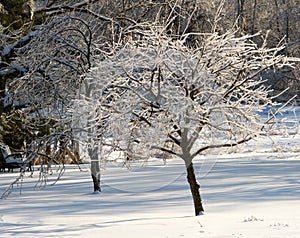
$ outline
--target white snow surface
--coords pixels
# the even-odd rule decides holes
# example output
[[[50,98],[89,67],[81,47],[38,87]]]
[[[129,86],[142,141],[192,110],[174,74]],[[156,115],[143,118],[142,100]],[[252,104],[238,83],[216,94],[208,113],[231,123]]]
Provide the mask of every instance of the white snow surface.
[[[30,173],[26,171],[22,187],[15,187],[12,194],[6,200],[0,200],[0,238],[13,237],[92,237],[169,238],[173,237],[204,238],[208,237],[231,238],[243,237],[264,238],[295,238],[300,237],[300,171],[299,134],[285,138],[278,138],[276,149],[269,146],[267,140],[258,140],[235,153],[219,154],[196,158],[196,171],[198,180],[201,185],[201,190],[205,211],[201,216],[194,216],[193,203],[186,177],[183,162],[179,159],[168,160],[165,166],[162,161],[153,160],[145,164],[133,164],[129,170],[114,162],[107,163],[102,173],[102,192],[97,194],[92,193],[93,186],[88,169],[83,166],[83,172],[75,166],[68,166],[63,176],[55,185],[51,185],[57,178],[56,170],[49,177],[48,186],[42,189],[35,188],[38,177],[38,172],[29,177]],[[0,173],[0,193],[2,194],[10,183],[17,177],[18,173]],[[249,153],[249,149],[257,151]],[[284,148],[293,148],[288,151]]]

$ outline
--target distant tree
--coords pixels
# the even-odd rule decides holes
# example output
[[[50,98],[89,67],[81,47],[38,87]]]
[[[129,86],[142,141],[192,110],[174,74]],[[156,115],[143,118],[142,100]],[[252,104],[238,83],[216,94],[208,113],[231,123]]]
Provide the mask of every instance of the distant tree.
[[[259,117],[259,113],[269,107],[275,106],[273,98],[269,96],[270,90],[264,86],[260,74],[268,69],[290,65],[285,57],[277,54],[283,48],[271,48],[259,47],[251,41],[252,36],[235,37],[235,31],[231,30],[221,35],[215,32],[202,35],[203,42],[196,48],[185,47],[184,40],[172,40],[166,33],[164,27],[149,25],[139,30],[140,38],[120,47],[114,54],[98,61],[88,74],[85,82],[92,85],[93,91],[90,97],[85,97],[80,101],[83,114],[88,114],[94,127],[99,128],[97,136],[102,138],[102,143],[125,153],[124,160],[133,159],[146,159],[156,156],[158,151],[179,157],[185,162],[187,177],[194,203],[195,215],[199,215],[204,210],[197,180],[195,174],[193,162],[196,157],[207,153],[211,150],[232,147],[245,143],[269,130],[272,117],[263,120]],[[277,111],[272,111],[273,116]],[[84,110],[84,104],[88,109]]]

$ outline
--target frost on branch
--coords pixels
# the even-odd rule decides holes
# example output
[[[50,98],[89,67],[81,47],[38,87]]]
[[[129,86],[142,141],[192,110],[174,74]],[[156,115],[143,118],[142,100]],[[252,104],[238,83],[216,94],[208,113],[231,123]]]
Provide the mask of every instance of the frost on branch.
[[[87,82],[94,87],[94,93],[88,98],[80,100],[83,104],[89,101],[92,108],[88,109],[94,127],[100,128],[98,136],[114,148],[131,154],[136,158],[147,158],[154,155],[158,150],[176,155],[183,158],[185,162],[191,162],[194,157],[209,149],[233,146],[246,142],[268,129],[272,118],[262,121],[258,118],[258,113],[267,108],[276,105],[274,98],[268,97],[270,89],[264,86],[264,80],[260,76],[264,71],[290,65],[287,59],[278,54],[281,48],[268,49],[263,47],[259,48],[250,40],[252,36],[236,37],[232,30],[222,35],[215,33],[203,36],[203,42],[196,48],[191,49],[185,46],[183,41],[175,41],[170,39],[162,33],[150,30],[144,32],[140,39],[121,47],[114,55],[98,62],[90,71],[87,78]]]

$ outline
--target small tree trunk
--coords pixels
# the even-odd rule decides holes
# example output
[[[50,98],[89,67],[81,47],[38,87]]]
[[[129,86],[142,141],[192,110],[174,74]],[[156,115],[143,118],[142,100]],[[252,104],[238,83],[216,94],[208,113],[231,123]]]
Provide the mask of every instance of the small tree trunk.
[[[76,162],[77,163],[79,164],[81,161],[79,150],[80,150],[79,147],[79,143],[80,142],[76,141],[74,143],[74,154]]]
[[[91,174],[93,182],[94,188],[94,192],[99,192],[101,191],[100,180],[100,165],[98,155],[98,148],[96,145],[95,147],[88,150],[91,160]]]
[[[5,77],[1,77],[0,80],[0,115],[4,112],[5,100],[5,93],[6,85],[6,81]]]
[[[202,201],[200,193],[200,186],[197,182],[195,174],[194,169],[193,163],[192,162],[187,165],[187,179],[190,186],[190,189],[192,194],[194,205],[195,210],[195,214],[196,216],[200,215],[201,212],[204,212]]]

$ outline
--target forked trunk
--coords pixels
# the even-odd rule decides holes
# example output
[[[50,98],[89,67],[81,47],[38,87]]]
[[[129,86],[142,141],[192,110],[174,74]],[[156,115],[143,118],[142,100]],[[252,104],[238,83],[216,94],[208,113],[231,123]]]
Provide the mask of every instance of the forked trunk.
[[[204,212],[202,201],[200,193],[200,186],[197,182],[195,174],[194,169],[193,163],[192,162],[186,166],[187,168],[187,179],[189,184],[193,199],[195,211],[195,215],[197,216]]]

